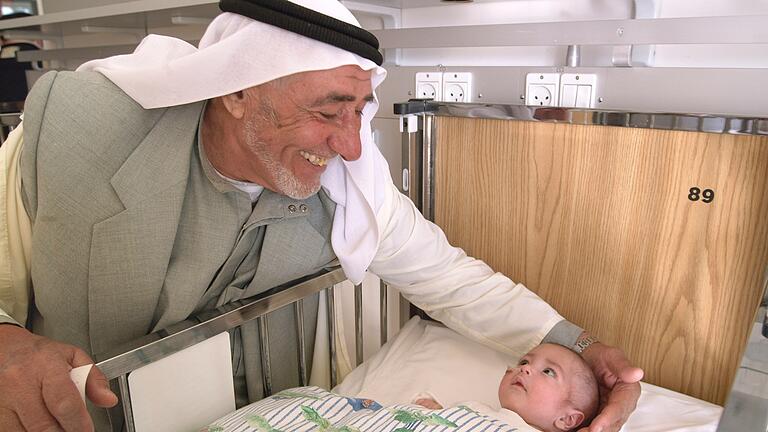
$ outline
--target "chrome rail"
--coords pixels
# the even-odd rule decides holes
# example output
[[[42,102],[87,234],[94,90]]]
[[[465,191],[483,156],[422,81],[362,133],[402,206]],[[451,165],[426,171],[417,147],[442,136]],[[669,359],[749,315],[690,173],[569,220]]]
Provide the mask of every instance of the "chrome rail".
[[[143,366],[161,359],[195,344],[290,304],[298,300],[328,288],[347,279],[342,269],[339,267],[323,271],[295,282],[277,287],[250,299],[234,302],[210,312],[204,313],[193,319],[175,325],[170,328],[153,333],[130,343],[106,355],[107,359],[96,364],[109,380],[115,379]]]
[[[306,340],[304,322],[304,315],[303,298],[294,303],[294,312],[296,319],[296,323],[298,342],[298,348],[299,380],[300,386],[306,386],[308,383],[308,377],[306,359]]]
[[[387,294],[388,288],[386,283],[382,280],[380,280],[380,345],[384,345],[387,341],[388,337],[388,331],[387,324],[388,326],[387,301]]]
[[[128,374],[134,370],[159,360],[228,330],[235,328],[251,320],[257,320],[259,333],[263,388],[265,397],[272,395],[271,361],[269,351],[268,320],[267,314],[280,308],[292,304],[296,313],[296,322],[298,339],[299,379],[301,385],[307,385],[306,351],[303,312],[303,298],[325,290],[329,299],[329,312],[333,310],[332,294],[334,285],[347,279],[340,267],[335,267],[272,289],[250,299],[234,302],[146,336],[115,350],[107,359],[96,364],[109,380],[117,380],[124,419],[124,425],[127,432],[135,431],[128,379]],[[331,341],[331,366],[332,386],[336,386],[337,361],[336,357],[334,315],[329,313],[329,329]]]
[[[329,346],[331,358],[330,367],[330,384],[331,388],[335,387],[338,383],[338,362],[336,354],[336,341],[335,310],[334,289],[331,287],[325,291],[327,306],[327,316],[329,340]]]
[[[435,102],[431,101],[408,102],[395,104],[395,114],[400,115],[410,115],[441,116],[546,122],[588,125],[596,125],[684,131],[742,135],[768,135],[768,118],[735,116],[712,114],[614,111],[578,108],[544,107],[537,107],[522,105],[500,104],[452,103]]]
[[[363,360],[363,337],[362,294],[362,284],[358,284],[354,286],[354,302],[355,318],[356,362],[356,366],[362,364]]]
[[[271,360],[269,349],[269,337],[267,316],[265,315],[255,318],[258,324],[260,355],[262,370],[262,380],[264,396],[268,397],[272,395],[272,383]]]

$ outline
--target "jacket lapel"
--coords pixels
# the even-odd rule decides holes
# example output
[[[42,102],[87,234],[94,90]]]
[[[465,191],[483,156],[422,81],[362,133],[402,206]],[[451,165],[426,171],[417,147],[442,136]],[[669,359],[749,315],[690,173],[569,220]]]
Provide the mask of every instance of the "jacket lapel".
[[[89,267],[89,318],[92,351],[96,357],[120,344],[146,334],[151,327],[173,246],[186,188],[191,156],[196,139],[197,126],[203,102],[168,109],[150,132],[112,178],[111,184],[126,209],[94,226]]]

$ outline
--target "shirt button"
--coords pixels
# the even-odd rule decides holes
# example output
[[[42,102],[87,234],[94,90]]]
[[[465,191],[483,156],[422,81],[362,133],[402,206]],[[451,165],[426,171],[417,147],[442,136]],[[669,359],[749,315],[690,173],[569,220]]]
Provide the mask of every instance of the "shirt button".
[[[307,212],[308,208],[306,204],[301,204],[299,207],[300,211],[303,213]]]
[[[288,206],[288,209],[290,213],[295,213],[297,209],[295,205],[292,204]]]

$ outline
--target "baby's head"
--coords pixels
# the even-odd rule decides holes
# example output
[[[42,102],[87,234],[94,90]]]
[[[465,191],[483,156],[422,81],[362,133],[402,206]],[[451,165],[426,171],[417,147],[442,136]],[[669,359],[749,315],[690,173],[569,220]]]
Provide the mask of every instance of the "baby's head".
[[[578,354],[562,346],[553,344],[542,344],[523,356],[517,367],[508,368],[499,386],[499,399],[502,407],[515,412],[529,424],[547,432],[570,431],[591,421],[597,412],[599,399],[597,382],[590,368]]]

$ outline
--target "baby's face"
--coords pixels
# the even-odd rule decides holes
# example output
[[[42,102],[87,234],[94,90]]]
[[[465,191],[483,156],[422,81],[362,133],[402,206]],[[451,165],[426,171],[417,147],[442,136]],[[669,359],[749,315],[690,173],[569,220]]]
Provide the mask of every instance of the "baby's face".
[[[573,378],[576,372],[578,358],[568,355],[566,348],[557,345],[545,344],[533,349],[521,359],[517,367],[509,368],[502,379],[499,388],[499,398],[501,406],[517,413],[529,424],[548,430],[562,411],[562,407],[567,404]]]

